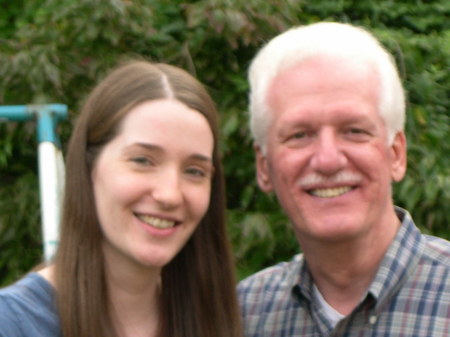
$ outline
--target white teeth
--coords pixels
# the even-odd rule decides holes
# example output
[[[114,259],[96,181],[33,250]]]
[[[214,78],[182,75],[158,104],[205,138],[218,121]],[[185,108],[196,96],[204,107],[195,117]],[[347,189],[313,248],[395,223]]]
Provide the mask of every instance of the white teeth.
[[[138,215],[138,218],[147,224],[153,227],[160,229],[165,229],[170,228],[175,226],[175,222],[173,221],[163,219],[145,215]]]
[[[349,187],[339,187],[335,188],[331,188],[315,189],[310,191],[311,194],[318,197],[327,198],[336,197],[341,195],[351,190],[353,188]]]

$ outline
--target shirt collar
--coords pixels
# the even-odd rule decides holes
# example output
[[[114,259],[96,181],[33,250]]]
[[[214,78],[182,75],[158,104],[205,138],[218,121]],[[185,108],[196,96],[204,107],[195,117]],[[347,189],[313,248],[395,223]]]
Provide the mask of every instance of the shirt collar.
[[[415,225],[410,214],[405,210],[395,206],[396,213],[401,222],[401,225],[394,239],[384,257],[364,299],[369,298],[375,302],[378,308],[383,307],[393,293],[397,292],[402,285],[417,266],[421,254],[420,253],[424,248],[424,243],[420,232]],[[294,267],[289,272],[288,281],[295,297],[302,296],[311,301],[313,294],[313,281],[304,258],[303,254],[294,257]]]
[[[424,249],[425,245],[424,240],[420,232],[414,223],[411,216],[406,210],[396,207],[396,213],[402,223],[393,241],[389,247],[380,265],[375,278],[369,288],[369,292],[377,302],[377,307],[382,307],[394,293],[398,291],[408,278],[409,275],[417,268],[421,253]]]

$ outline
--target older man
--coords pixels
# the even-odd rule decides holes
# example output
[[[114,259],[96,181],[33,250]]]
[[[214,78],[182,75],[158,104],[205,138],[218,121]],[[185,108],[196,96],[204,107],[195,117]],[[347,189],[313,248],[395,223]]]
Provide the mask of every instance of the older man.
[[[319,23],[289,30],[270,41],[253,60],[249,75],[251,88],[250,101],[251,125],[255,141],[257,179],[262,191],[275,193],[281,205],[291,220],[296,237],[303,252],[291,260],[261,271],[240,283],[239,291],[246,337],[317,336],[450,336],[450,242],[421,234],[407,211],[393,205],[391,185],[403,178],[406,168],[406,142],[404,133],[405,107],[404,93],[393,59],[373,36],[361,28],[339,23]]]

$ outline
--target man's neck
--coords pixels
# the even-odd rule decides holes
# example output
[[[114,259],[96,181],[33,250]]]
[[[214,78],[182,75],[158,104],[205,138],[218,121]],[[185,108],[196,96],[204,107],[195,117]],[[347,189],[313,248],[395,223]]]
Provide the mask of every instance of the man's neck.
[[[379,266],[396,234],[400,224],[396,217],[396,222],[389,227],[379,235],[377,234],[340,242],[327,243],[323,242],[312,242],[311,240],[306,244],[301,244],[307,263],[315,284],[328,304],[342,314],[347,315],[358,305],[367,291],[376,274]]]

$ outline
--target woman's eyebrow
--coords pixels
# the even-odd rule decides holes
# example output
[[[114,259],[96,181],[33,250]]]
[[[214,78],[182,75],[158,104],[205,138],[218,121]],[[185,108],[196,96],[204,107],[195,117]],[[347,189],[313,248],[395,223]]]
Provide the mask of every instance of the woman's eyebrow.
[[[139,147],[158,152],[164,152],[164,149],[160,146],[155,144],[149,143],[137,142],[127,146],[126,149],[135,147]],[[199,153],[194,153],[188,157],[192,158],[192,159],[204,162],[212,162],[212,158],[209,156]]]
[[[161,146],[154,144],[150,143],[136,142],[137,143],[133,143],[125,147],[127,149],[132,148],[139,147],[150,150],[157,151],[163,151],[163,149]]]
[[[212,158],[208,156],[201,154],[200,154],[195,153],[190,156],[191,158],[196,160],[208,162],[212,162]]]

